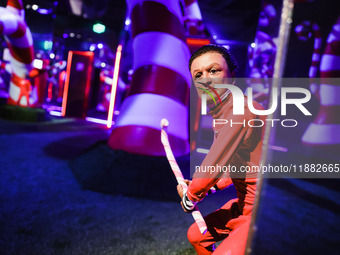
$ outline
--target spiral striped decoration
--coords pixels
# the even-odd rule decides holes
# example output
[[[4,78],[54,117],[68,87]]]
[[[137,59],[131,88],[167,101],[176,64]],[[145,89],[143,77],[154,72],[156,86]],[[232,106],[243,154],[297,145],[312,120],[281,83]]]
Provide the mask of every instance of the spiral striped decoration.
[[[162,119],[161,122],[161,141],[164,147],[165,152],[168,160],[170,164],[172,170],[178,183],[182,186],[184,192],[185,194],[187,190],[187,186],[184,180],[183,175],[180,169],[174,156],[169,142],[167,132],[166,134],[165,128],[167,128],[170,122],[166,119]],[[192,215],[201,233],[203,234],[207,231],[207,227],[203,217],[199,210],[198,211],[197,206],[192,213]]]
[[[320,108],[317,116],[313,123],[311,123],[302,137],[302,141],[307,144],[318,145],[340,145],[340,86],[339,79],[334,79],[340,77],[340,17],[339,17],[327,39],[327,43],[324,54],[322,56],[320,66],[320,77],[321,79],[319,91],[320,97]]]
[[[317,75],[321,57],[321,53],[322,39],[320,29],[317,23],[310,21],[304,21],[295,27],[295,32],[299,40],[306,41],[311,38],[314,33],[315,40],[314,38],[314,46],[312,58],[312,62],[309,71],[310,85],[310,89],[313,94],[317,94],[318,92],[318,86],[314,79],[318,76]]]
[[[179,2],[159,0],[155,1],[127,0],[131,22],[131,31],[133,40],[134,70],[129,92],[123,103],[114,128],[108,140],[108,146],[113,149],[126,151],[131,153],[154,156],[164,156],[164,149],[158,137],[160,132],[159,119],[165,117],[174,124],[169,128],[169,138],[173,146],[175,156],[185,155],[189,152],[188,133],[188,105],[190,76],[187,65],[190,55],[185,39],[182,17]]]
[[[11,59],[10,63],[12,71],[12,75],[10,83],[8,104],[27,106],[31,105],[34,102],[30,99],[31,89],[30,82],[26,78],[32,68],[33,58],[34,60],[33,41],[31,33],[24,20],[24,12],[22,2],[21,0],[8,0],[6,8],[0,7],[0,34],[4,35],[8,47],[11,55]]]

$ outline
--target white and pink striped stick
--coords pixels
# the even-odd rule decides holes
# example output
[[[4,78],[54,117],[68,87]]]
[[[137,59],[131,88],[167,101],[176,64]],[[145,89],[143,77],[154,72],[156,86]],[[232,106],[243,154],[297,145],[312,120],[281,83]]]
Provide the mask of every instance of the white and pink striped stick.
[[[167,133],[166,133],[165,129],[169,124],[168,120],[166,119],[162,119],[161,122],[161,141],[164,147],[168,161],[169,161],[171,168],[175,176],[177,181],[182,187],[185,193],[187,189],[187,185],[184,181],[183,175],[179,167],[171,149]],[[199,210],[198,211],[197,206],[192,213],[193,218],[194,218],[201,233],[203,234],[207,231],[207,227],[203,217]]]

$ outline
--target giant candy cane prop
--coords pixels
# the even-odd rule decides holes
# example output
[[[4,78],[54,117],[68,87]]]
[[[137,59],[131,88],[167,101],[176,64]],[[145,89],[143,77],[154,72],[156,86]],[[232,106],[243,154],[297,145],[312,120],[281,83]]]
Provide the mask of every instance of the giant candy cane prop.
[[[30,97],[31,91],[30,83],[26,78],[31,70],[34,57],[33,46],[33,41],[31,33],[24,19],[24,13],[22,0],[8,0],[6,8],[0,7],[0,35],[4,35],[7,46],[9,49],[11,57],[10,65],[12,70],[8,103],[13,105],[28,106],[34,103],[33,97]]]
[[[178,165],[171,149],[167,134],[165,130],[165,129],[169,124],[168,120],[166,119],[162,119],[161,122],[161,141],[164,147],[168,161],[169,161],[171,168],[175,176],[177,181],[182,187],[184,192],[186,192],[187,188],[187,186],[185,182],[181,171]],[[203,234],[207,231],[207,227],[203,217],[199,210],[198,211],[197,206],[192,213],[193,218],[194,218],[201,233]]]

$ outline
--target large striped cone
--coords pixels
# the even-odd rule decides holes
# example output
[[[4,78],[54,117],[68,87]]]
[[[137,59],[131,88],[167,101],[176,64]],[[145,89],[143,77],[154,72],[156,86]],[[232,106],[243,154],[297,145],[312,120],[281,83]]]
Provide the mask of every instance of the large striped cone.
[[[8,103],[17,105],[26,106],[30,105],[34,102],[30,98],[31,90],[31,86],[29,81],[25,79],[32,68],[32,63],[34,58],[33,47],[33,41],[31,33],[24,20],[24,12],[22,2],[21,0],[9,0],[6,8],[0,7],[0,34],[4,35],[8,47],[11,55],[11,59],[10,64],[11,64],[12,74],[9,91],[9,96]]]
[[[309,71],[310,84],[310,88],[311,92],[317,96],[318,99],[319,97],[319,87],[315,80],[316,76],[317,78],[318,67],[320,63],[321,55],[321,51],[322,41],[320,29],[317,23],[309,21],[304,21],[295,27],[295,32],[299,40],[306,41],[312,37],[312,33],[315,37],[314,42],[314,48],[312,58],[312,62]]]
[[[340,145],[340,68],[340,16],[328,37],[326,49],[321,59],[320,70],[321,83],[320,86],[320,107],[318,115],[312,124],[310,124],[303,136],[301,140],[305,143],[315,145]]]
[[[168,131],[174,154],[178,156],[187,154],[189,150],[188,135],[188,104],[190,77],[188,69],[189,50],[185,42],[184,32],[180,7],[178,1],[167,1],[159,0],[155,1],[129,0],[128,2],[133,42],[134,66],[134,72],[129,93],[122,105],[116,124],[108,141],[108,145],[113,149],[122,150],[132,153],[147,155],[166,155],[159,139],[160,128],[159,123],[162,118],[167,118],[172,124]]]

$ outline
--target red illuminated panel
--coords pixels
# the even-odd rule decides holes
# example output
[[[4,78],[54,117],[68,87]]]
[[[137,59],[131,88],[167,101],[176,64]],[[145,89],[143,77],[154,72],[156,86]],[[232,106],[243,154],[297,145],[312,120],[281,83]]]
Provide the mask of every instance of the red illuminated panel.
[[[77,51],[69,51],[66,72],[66,77],[63,96],[62,111],[62,116],[66,116],[75,117],[85,118],[88,105],[89,94],[90,90],[93,67],[94,53],[89,51],[85,52]]]

